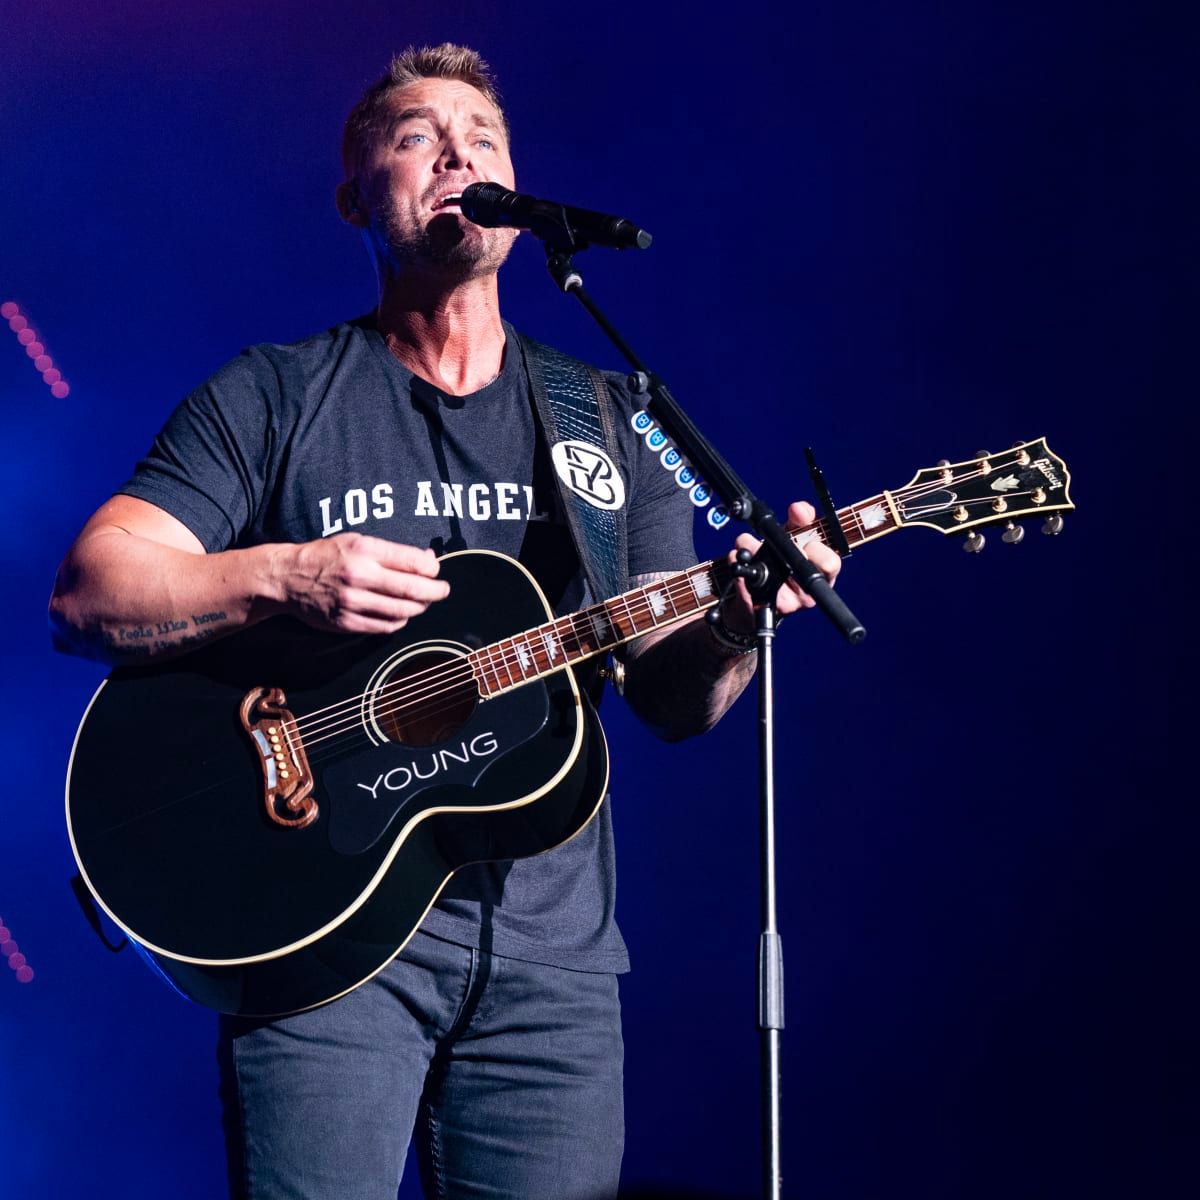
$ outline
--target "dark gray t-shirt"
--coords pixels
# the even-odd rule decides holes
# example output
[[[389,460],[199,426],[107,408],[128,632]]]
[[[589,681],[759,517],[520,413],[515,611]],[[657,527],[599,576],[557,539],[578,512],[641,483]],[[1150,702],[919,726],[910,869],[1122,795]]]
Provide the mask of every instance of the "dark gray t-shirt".
[[[209,552],[270,542],[301,542],[352,531],[436,550],[485,549],[505,553],[527,565],[560,615],[591,602],[561,509],[548,454],[532,406],[529,386],[510,326],[503,369],[497,379],[469,397],[450,397],[415,376],[392,355],[369,317],[289,345],[261,345],[245,350],[178,406],[121,492],[153,503],[189,526]],[[432,934],[507,956],[587,971],[627,970],[628,956],[614,920],[615,874],[610,808],[607,799],[594,820],[576,838],[537,858],[470,866],[455,874],[421,927]],[[690,502],[629,423],[635,406],[621,378],[610,375],[610,390],[618,416],[619,463],[627,501],[629,575],[682,569],[695,562]]]

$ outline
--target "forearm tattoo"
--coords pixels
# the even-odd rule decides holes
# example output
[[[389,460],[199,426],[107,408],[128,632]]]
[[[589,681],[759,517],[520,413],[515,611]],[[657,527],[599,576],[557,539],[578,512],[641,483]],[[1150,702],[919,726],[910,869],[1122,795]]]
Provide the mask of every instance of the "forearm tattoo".
[[[115,661],[124,662],[176,654],[210,640],[223,629],[228,617],[226,611],[211,611],[136,625],[121,625],[103,632],[103,641],[109,656]]]

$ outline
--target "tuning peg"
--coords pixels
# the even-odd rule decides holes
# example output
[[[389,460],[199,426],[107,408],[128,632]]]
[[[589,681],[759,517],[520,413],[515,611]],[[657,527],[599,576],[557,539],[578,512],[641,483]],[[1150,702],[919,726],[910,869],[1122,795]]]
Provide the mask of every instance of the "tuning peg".
[[[1015,462],[1019,465],[1024,466],[1029,464],[1030,460],[1030,456],[1027,450],[1021,448],[1026,444],[1020,441],[1013,443],[1012,448],[1021,451],[1016,457]]]
[[[1043,523],[1042,528],[1042,533],[1049,536],[1054,536],[1062,532],[1064,522],[1060,513],[1055,513],[1048,516]]]
[[[1001,536],[1001,540],[1007,544],[1014,545],[1019,544],[1023,539],[1025,532],[1024,528],[1016,525],[1011,521],[1006,523],[1005,530]]]
[[[979,553],[985,547],[985,539],[983,535],[977,531],[973,531],[966,536],[963,546],[964,551],[970,553]]]
[[[985,459],[990,457],[990,452],[985,449],[983,450],[977,450],[975,456],[978,459]]]

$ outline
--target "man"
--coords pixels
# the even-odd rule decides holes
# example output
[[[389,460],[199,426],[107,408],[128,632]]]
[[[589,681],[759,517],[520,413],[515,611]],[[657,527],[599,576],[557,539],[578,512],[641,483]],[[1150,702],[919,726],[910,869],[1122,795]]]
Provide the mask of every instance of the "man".
[[[379,273],[380,300],[375,313],[292,346],[256,346],[221,370],[176,410],[133,478],[88,521],[60,569],[50,609],[58,645],[114,663],[177,652],[285,612],[324,630],[389,634],[447,596],[437,555],[464,547],[500,550],[528,565],[559,613],[580,608],[588,594],[531,400],[525,345],[499,317],[497,275],[516,234],[467,222],[454,199],[474,181],[515,185],[506,121],[487,65],[471,50],[449,45],[401,54],[350,114],[342,147],[347,177],[336,193],[341,217],[362,234]],[[615,1195],[623,1141],[620,1032],[616,977],[628,963],[615,921],[611,823],[607,803],[579,836],[541,857],[467,867],[455,876],[402,954],[375,977],[328,1006],[271,1021],[223,1021],[222,1058],[232,1190],[248,1197],[393,1197],[414,1128],[428,1193],[439,1196],[590,1198]],[[753,671],[750,603],[743,589],[721,603],[722,626],[691,620],[629,645],[626,697],[664,737],[678,739],[710,727],[742,691]],[[691,507],[630,427],[631,399],[617,378],[610,380],[627,512],[628,572],[634,584],[692,565]],[[122,631],[147,624],[178,629],[148,645],[127,640]],[[806,551],[831,580],[840,564],[831,550],[811,542]],[[778,598],[783,614],[813,603],[790,586]],[[811,523],[812,508],[798,503],[788,513],[793,524]]]

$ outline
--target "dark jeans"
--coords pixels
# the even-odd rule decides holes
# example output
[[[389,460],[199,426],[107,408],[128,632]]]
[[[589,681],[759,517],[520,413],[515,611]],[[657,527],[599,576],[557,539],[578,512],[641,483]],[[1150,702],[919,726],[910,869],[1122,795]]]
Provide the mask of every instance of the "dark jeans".
[[[416,1136],[423,1188],[430,1199],[487,1197],[492,1200],[599,1200],[616,1196],[623,1144],[622,1047],[616,976],[564,970],[491,955],[417,933],[400,957],[372,980],[328,1006],[268,1022],[222,1018],[220,1053],[232,1195],[239,1200],[395,1200],[410,1137]]]

